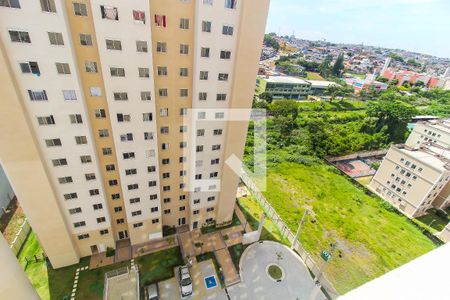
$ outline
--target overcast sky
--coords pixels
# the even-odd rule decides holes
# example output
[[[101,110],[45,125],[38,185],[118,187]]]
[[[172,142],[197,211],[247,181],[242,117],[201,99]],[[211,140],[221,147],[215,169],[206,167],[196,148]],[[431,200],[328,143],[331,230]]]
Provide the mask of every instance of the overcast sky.
[[[312,40],[326,39],[327,41],[334,42],[363,43],[367,45],[381,46],[389,48],[398,48],[450,58],[450,0],[300,0],[271,0],[267,31],[290,35],[294,33],[297,37]]]

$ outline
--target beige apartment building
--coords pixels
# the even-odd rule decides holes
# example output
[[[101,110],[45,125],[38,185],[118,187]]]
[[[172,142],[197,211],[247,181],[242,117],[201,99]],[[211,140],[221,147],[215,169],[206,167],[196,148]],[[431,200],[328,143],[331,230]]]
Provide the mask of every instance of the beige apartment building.
[[[248,121],[227,121],[224,117],[228,109],[251,109],[258,64],[270,0],[39,0],[0,0],[0,77],[2,84],[0,91],[0,162],[44,250],[55,268],[77,263],[80,257],[104,251],[121,240],[128,240],[134,245],[161,238],[164,226],[188,226],[190,230],[213,224],[221,225],[231,222],[239,176],[225,163],[229,157],[242,158],[247,131]],[[192,114],[201,121],[192,126]]]
[[[433,207],[444,209],[450,205],[450,149],[447,144],[450,131],[447,121],[437,121],[439,122],[420,123],[416,126],[405,144],[392,146],[386,155],[380,167],[370,183],[369,187],[409,217],[416,217],[425,214],[427,210]]]

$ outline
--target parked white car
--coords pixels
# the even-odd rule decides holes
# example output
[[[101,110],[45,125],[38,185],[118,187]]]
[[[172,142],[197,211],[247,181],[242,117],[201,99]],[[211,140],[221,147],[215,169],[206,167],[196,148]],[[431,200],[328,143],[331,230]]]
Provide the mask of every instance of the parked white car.
[[[183,299],[193,294],[192,280],[190,275],[189,268],[186,266],[181,266],[179,269],[179,276],[180,290],[181,298]]]

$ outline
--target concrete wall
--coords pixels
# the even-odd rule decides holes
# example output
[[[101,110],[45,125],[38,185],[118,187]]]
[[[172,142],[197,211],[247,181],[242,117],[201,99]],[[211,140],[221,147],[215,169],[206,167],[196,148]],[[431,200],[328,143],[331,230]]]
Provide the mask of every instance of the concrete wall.
[[[1,166],[0,164],[0,216],[2,216],[4,212],[2,208],[6,209],[10,202],[14,197],[15,196],[14,191],[13,191],[8,179]]]

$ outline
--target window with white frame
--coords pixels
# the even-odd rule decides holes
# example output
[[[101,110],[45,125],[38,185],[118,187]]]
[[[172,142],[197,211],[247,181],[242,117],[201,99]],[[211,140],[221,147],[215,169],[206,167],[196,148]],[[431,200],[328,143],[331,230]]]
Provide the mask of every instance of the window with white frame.
[[[201,47],[201,57],[209,58],[210,56],[210,48],[206,47]]]
[[[119,101],[124,101],[128,100],[128,93],[126,92],[115,92],[113,93],[114,99],[114,100]]]
[[[9,30],[9,32],[10,38],[12,42],[27,43],[31,43],[31,40],[28,32],[24,31]]]
[[[223,59],[230,59],[231,57],[231,51],[227,50],[221,50],[220,54],[220,58]]]
[[[187,55],[189,52],[189,45],[185,44],[180,44],[180,54],[182,54]]]
[[[143,68],[139,67],[138,69],[139,73],[139,77],[142,78],[148,78],[150,77],[150,73],[149,68]]]
[[[56,45],[60,46],[64,45],[64,42],[62,33],[54,32],[48,32],[48,34],[49,40],[51,45]]]
[[[113,77],[125,77],[125,70],[124,68],[116,67],[110,67],[110,75]]]
[[[163,117],[167,117],[169,112],[168,109],[169,108],[161,108],[160,111],[160,116]]]
[[[63,95],[64,99],[64,100],[68,101],[72,101],[77,100],[77,98],[75,90],[62,90]]]
[[[188,75],[188,68],[180,68],[180,76],[183,77],[187,77]]]
[[[119,40],[106,39],[105,41],[106,45],[106,48],[110,50],[122,50],[121,41]]]
[[[116,7],[100,5],[101,11],[101,15],[103,19],[114,20],[119,21],[118,10]]]
[[[91,73],[98,73],[97,63],[92,61],[86,61],[85,64],[85,68],[86,72]]]
[[[158,76],[167,76],[168,74],[167,67],[163,66],[158,66],[157,68],[157,72]]]
[[[168,95],[168,89],[166,88],[160,88],[158,92],[160,97],[167,97]]]
[[[217,94],[216,99],[218,101],[225,101],[226,99],[226,94]]]
[[[210,33],[211,31],[212,23],[209,21],[202,21],[202,32],[206,32]]]
[[[218,80],[221,81],[228,81],[229,74],[227,73],[219,73],[218,76]]]
[[[234,27],[230,25],[223,25],[222,32],[223,36],[224,35],[232,36],[234,32]]]
[[[42,11],[56,13],[56,8],[55,1],[53,0],[40,0],[41,6]]]
[[[151,92],[149,91],[143,91],[139,94],[141,95],[141,100],[144,101],[150,101],[151,99]]]
[[[156,49],[157,52],[162,53],[166,53],[167,51],[167,43],[165,42],[157,42]]]
[[[202,101],[206,101],[207,99],[207,93],[205,92],[199,92],[199,100]]]
[[[0,1],[0,6],[12,8],[21,8],[19,0],[4,0]]]
[[[47,95],[45,90],[28,90],[29,97],[31,101],[47,101],[48,99]]]
[[[131,116],[128,114],[117,113],[116,116],[117,116],[117,120],[119,123],[124,122],[130,122],[131,120]]]
[[[144,52],[142,53],[148,52],[148,48],[147,41],[136,41],[136,46],[137,52]]]
[[[200,71],[200,80],[208,80],[208,76],[209,72],[207,71]]]
[[[86,4],[82,3],[80,3],[74,2],[73,4],[74,10],[74,14],[77,16],[87,16],[87,9]]]
[[[143,11],[137,10],[133,10],[133,18],[136,23],[145,24],[145,12]]]
[[[167,20],[165,15],[160,15],[156,14],[154,18],[155,25],[158,27],[166,27],[167,25]]]
[[[92,36],[88,34],[81,34],[79,35],[80,37],[80,44],[83,46],[92,46],[93,44],[92,40]]]
[[[73,124],[81,124],[83,123],[81,114],[71,114],[69,115],[70,123]]]
[[[37,62],[28,61],[30,62],[25,62],[19,63],[20,68],[22,72],[22,73],[27,74],[27,73],[31,74],[40,75],[40,70]]]
[[[143,121],[146,122],[152,121],[152,113],[143,113]]]
[[[55,63],[56,65],[57,73],[60,74],[67,74],[65,75],[71,74],[70,67],[68,63]]]
[[[237,0],[225,0],[225,8],[234,9],[236,9],[237,5]]]
[[[180,21],[180,29],[189,29],[189,19],[185,18],[181,18]]]
[[[94,97],[98,97],[102,96],[102,91],[100,87],[92,87],[88,88],[90,89],[90,95]]]

